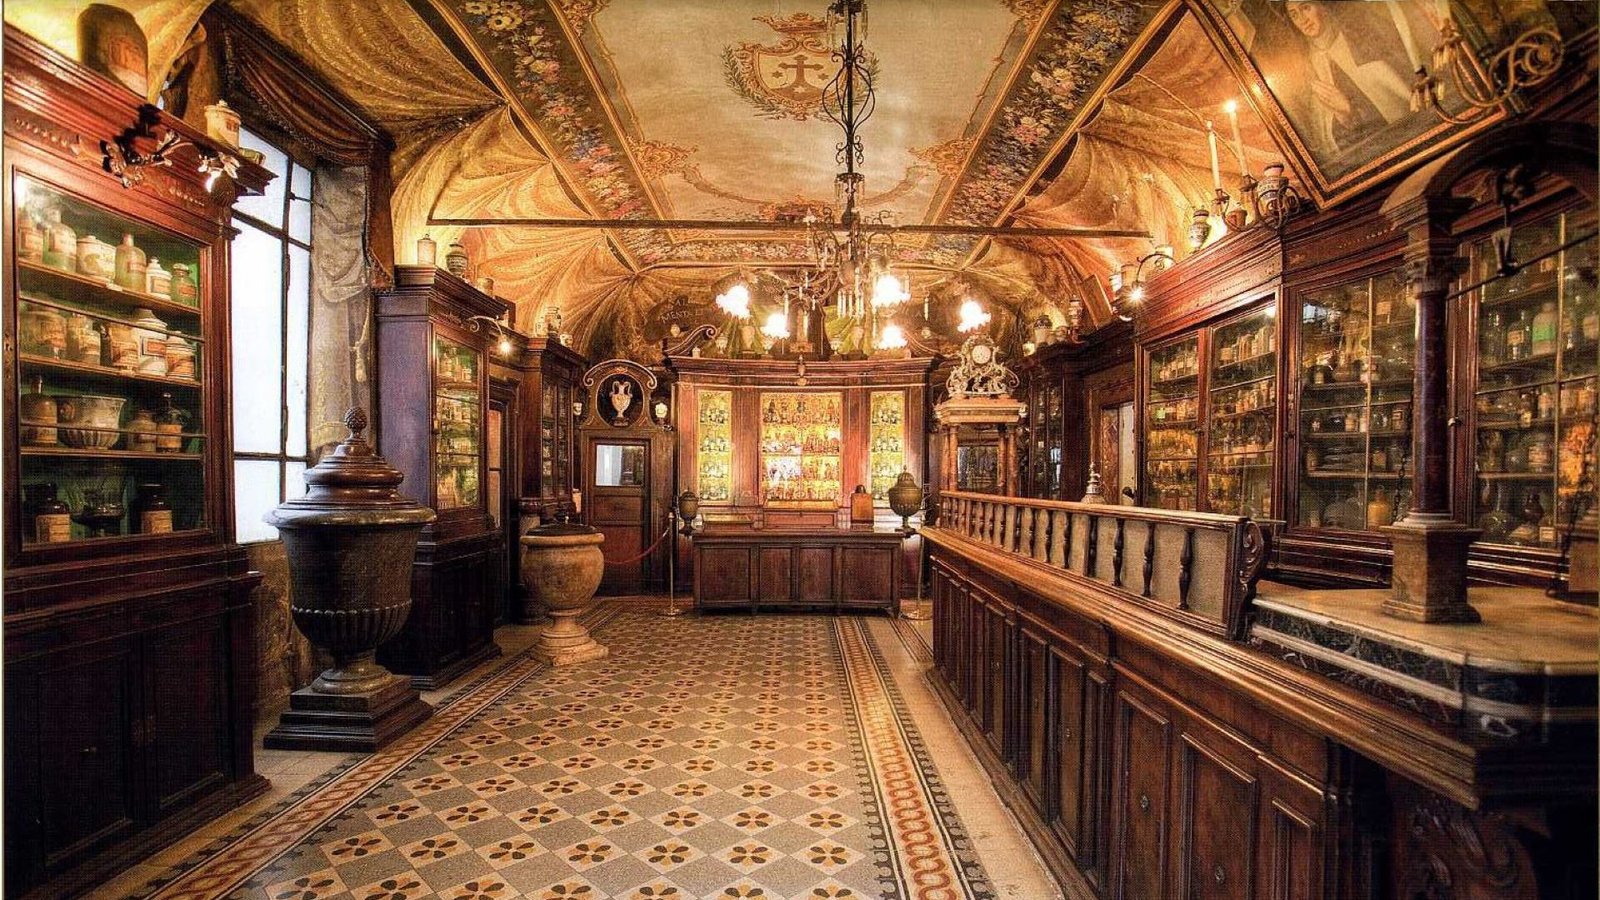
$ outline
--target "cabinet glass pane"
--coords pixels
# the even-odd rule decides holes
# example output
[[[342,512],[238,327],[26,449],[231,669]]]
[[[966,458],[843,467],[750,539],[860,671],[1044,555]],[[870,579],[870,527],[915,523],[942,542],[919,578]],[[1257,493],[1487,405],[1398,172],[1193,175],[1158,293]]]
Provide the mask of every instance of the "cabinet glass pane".
[[[283,327],[283,252],[281,239],[236,220],[239,233],[231,245],[231,305],[234,448],[236,452],[281,453],[283,344],[280,338]]]
[[[1064,402],[1059,382],[1052,380],[1045,392],[1044,424],[1046,433],[1045,448],[1045,478],[1043,484],[1045,498],[1058,499],[1061,491],[1062,459],[1064,440]]]
[[[1211,329],[1208,381],[1207,509],[1213,513],[1272,518],[1272,475],[1276,444],[1277,368],[1275,307],[1270,307]]]
[[[731,391],[702,390],[698,393],[699,407],[698,419],[699,423],[699,466],[697,493],[702,502],[727,502],[731,500]]]
[[[775,505],[801,505],[836,508],[843,497],[840,468],[842,413],[842,396],[837,393],[762,393],[761,459],[762,495],[767,503]]]
[[[1592,490],[1596,425],[1596,356],[1600,325],[1596,318],[1596,245],[1593,239],[1530,264],[1514,275],[1497,279],[1481,288],[1476,299],[1479,325],[1478,379],[1473,402],[1475,449],[1474,519],[1486,542],[1556,549],[1576,513],[1575,498]],[[1578,219],[1568,215],[1514,231],[1513,257],[1530,261],[1595,228],[1592,215]],[[1474,281],[1494,277],[1498,259],[1487,241],[1474,248]]]
[[[1198,500],[1198,478],[1197,473],[1199,398],[1198,337],[1191,337],[1152,351],[1149,356],[1147,400],[1144,419],[1146,430],[1145,452],[1146,470],[1144,504],[1153,507],[1184,510],[1195,510]]]
[[[477,350],[436,335],[434,343],[435,423],[435,504],[441,509],[469,507],[483,505],[480,474],[483,425],[483,409],[479,375],[480,357]]]
[[[1392,276],[1357,280],[1304,295],[1301,307],[1298,369],[1300,450],[1298,520],[1301,527],[1372,531],[1392,523],[1409,504],[1409,464],[1415,336],[1415,308],[1409,305],[1400,282]]]
[[[872,392],[870,402],[870,419],[869,438],[871,493],[875,501],[882,505],[888,502],[888,490],[894,485],[905,466],[904,440],[905,394],[901,391]]]
[[[204,347],[198,280],[201,247],[18,174],[12,184],[15,265],[10,282],[17,302],[16,356],[18,473],[23,499],[22,540],[29,545],[136,534],[159,534],[205,527],[205,425],[201,400]]]

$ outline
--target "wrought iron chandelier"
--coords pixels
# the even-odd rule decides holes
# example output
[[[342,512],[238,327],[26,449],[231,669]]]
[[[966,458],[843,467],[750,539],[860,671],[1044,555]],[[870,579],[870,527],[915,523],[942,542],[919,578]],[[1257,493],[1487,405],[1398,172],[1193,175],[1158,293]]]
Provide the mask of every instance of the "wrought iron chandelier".
[[[906,346],[903,329],[887,320],[893,309],[910,300],[909,282],[894,271],[893,260],[897,248],[888,211],[866,216],[860,208],[865,179],[859,168],[864,164],[864,144],[860,129],[876,110],[876,93],[872,66],[864,43],[867,27],[866,0],[834,0],[828,10],[830,32],[840,37],[832,55],[839,67],[822,91],[820,112],[842,130],[835,157],[842,170],[835,177],[835,205],[810,208],[804,218],[812,266],[794,280],[769,271],[762,274],[779,282],[785,308],[769,315],[761,330],[774,340],[791,339],[790,314],[796,302],[805,316],[831,304],[839,317],[859,319],[873,348],[892,351]],[[741,272],[716,299],[717,305],[736,320],[750,317],[751,279]],[[791,349],[802,353],[814,350],[803,328]]]

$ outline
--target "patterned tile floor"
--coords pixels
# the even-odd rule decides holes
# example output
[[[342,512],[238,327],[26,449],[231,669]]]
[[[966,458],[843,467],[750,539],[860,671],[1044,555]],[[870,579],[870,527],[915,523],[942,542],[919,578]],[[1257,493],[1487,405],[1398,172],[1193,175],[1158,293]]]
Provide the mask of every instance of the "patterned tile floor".
[[[986,805],[951,800],[970,791],[976,762],[941,745],[937,769],[915,721],[933,724],[939,744],[961,741],[934,710],[917,674],[927,665],[924,638],[909,622],[797,615],[661,618],[614,605],[596,633],[613,651],[606,660],[553,671],[520,654],[442,703],[437,716],[398,745],[372,757],[354,757],[331,777],[212,846],[140,895],[156,900],[264,897],[274,900],[416,900],[420,898],[668,898],[1049,897],[1055,892],[989,790]],[[974,849],[962,817],[975,809],[980,847]],[[1007,876],[992,887],[983,862]]]

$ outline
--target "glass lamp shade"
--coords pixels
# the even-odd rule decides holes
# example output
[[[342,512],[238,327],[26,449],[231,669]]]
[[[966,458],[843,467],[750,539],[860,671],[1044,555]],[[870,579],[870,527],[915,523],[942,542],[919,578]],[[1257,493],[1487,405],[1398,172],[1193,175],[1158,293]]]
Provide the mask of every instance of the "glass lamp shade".
[[[889,322],[880,333],[877,345],[879,349],[890,350],[897,350],[907,346],[907,337],[899,325]]]
[[[966,299],[959,308],[959,322],[957,328],[959,332],[970,332],[990,323],[991,317],[976,300]]]
[[[764,334],[776,340],[787,339],[790,335],[789,325],[787,317],[782,311],[773,311],[767,318],[762,330]]]
[[[871,301],[873,307],[878,308],[898,305],[910,299],[909,295],[898,278],[892,274],[885,272],[877,277],[874,283]]]
[[[750,318],[750,309],[751,295],[747,286],[741,282],[732,285],[726,291],[715,298],[717,306],[730,316],[741,320]]]

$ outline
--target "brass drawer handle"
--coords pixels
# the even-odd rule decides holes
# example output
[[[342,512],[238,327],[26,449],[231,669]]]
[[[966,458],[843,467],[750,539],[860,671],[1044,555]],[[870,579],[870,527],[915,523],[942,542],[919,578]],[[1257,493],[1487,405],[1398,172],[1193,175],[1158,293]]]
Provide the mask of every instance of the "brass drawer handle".
[[[1150,807],[1151,803],[1150,799],[1147,794],[1141,794],[1138,801],[1141,811],[1148,811]]]
[[[1226,871],[1222,865],[1219,864],[1214,867],[1213,874],[1213,878],[1218,885],[1224,885],[1227,879],[1227,875]]]

